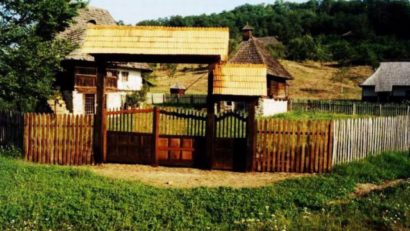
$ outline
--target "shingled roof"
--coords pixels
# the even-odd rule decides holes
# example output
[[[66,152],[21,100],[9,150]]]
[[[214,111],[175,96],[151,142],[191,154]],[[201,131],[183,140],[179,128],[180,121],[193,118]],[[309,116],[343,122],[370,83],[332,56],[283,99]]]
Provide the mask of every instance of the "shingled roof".
[[[66,39],[70,41],[75,44],[78,44],[79,48],[75,50],[66,56],[66,60],[70,60],[87,61],[94,62],[96,58],[86,53],[82,53],[82,47],[84,44],[86,37],[87,28],[89,24],[104,25],[116,25],[116,22],[107,10],[102,9],[90,6],[79,10],[78,16],[73,19],[74,22],[64,31],[57,36],[62,39]],[[117,66],[150,71],[152,71],[148,64],[144,63],[122,63]]]
[[[213,73],[213,95],[223,95],[246,96],[266,96],[267,92],[267,70],[266,65],[261,64],[257,65],[253,64],[231,64],[227,64],[217,65]]]
[[[275,36],[269,36],[267,37],[258,37],[257,39],[264,43],[265,46],[273,44],[279,43],[279,42]]]
[[[181,27],[161,27],[139,26],[100,26],[88,25],[86,40],[83,47],[83,52],[93,54],[99,54],[138,55],[191,56],[212,56],[219,57],[220,60],[225,61],[228,59],[229,39],[229,28],[203,28]]]
[[[228,62],[231,63],[240,63],[261,64],[265,64],[267,67],[267,73],[268,75],[286,79],[291,80],[294,78],[291,75],[269,52],[262,41],[252,36],[246,41],[242,41],[237,52]]]
[[[410,86],[410,62],[382,62],[379,67],[374,74],[367,79],[359,86],[363,87],[370,86],[375,86],[375,92],[390,92],[393,90],[393,86]]]

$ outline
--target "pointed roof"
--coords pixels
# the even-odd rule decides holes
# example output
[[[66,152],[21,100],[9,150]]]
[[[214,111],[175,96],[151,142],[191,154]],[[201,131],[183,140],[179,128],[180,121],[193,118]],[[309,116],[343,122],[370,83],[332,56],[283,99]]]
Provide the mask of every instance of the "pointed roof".
[[[254,30],[247,22],[247,25],[242,29],[243,31]]]
[[[265,64],[267,67],[267,73],[268,75],[286,79],[290,80],[294,79],[288,71],[280,64],[278,60],[273,57],[269,52],[262,41],[252,36],[248,41],[242,41],[237,52],[228,62],[231,63],[238,63],[261,64]]]
[[[393,90],[393,86],[410,86],[410,62],[382,62],[379,67],[374,74],[367,79],[359,86],[363,87],[370,86],[375,86],[375,92],[390,92]]]
[[[177,83],[173,85],[169,88],[172,89],[186,90],[186,87],[180,83]]]

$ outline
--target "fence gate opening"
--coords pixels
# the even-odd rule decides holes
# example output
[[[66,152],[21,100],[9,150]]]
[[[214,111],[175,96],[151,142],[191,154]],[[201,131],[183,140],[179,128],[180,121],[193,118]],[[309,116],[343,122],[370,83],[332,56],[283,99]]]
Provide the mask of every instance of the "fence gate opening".
[[[225,170],[229,170],[244,171],[246,167],[247,136],[247,131],[246,127],[247,116],[243,113],[227,112],[217,114],[215,119],[216,133],[214,155],[214,163],[213,165],[214,169]]]

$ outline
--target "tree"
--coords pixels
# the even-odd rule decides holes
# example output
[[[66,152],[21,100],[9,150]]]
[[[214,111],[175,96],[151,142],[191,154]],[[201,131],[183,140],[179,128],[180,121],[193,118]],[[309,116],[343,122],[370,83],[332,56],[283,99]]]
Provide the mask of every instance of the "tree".
[[[145,83],[140,91],[134,91],[126,96],[125,105],[133,108],[137,108],[140,107],[141,103],[145,102],[147,99],[147,95],[149,88],[150,87],[146,84]]]
[[[57,38],[58,33],[68,27],[73,17],[77,15],[77,10],[86,4],[80,0],[9,0],[7,1],[0,1],[0,107],[7,109],[23,111],[24,112],[36,110],[40,106],[40,102],[44,101],[54,93],[53,86],[55,79],[56,73],[61,70],[60,61],[70,52],[75,48],[75,45]]]
[[[175,76],[177,72],[178,65],[176,64],[166,64],[167,72],[169,77],[171,78],[175,77]]]

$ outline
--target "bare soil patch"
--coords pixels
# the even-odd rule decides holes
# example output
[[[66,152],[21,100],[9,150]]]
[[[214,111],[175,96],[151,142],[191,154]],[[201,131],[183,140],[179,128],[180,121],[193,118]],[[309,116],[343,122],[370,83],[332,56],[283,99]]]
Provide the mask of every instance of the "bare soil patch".
[[[135,165],[105,164],[106,165],[96,166],[90,169],[100,175],[116,179],[132,180],[136,180],[143,183],[159,187],[170,188],[184,188],[207,187],[229,187],[240,188],[261,187],[274,184],[282,180],[293,178],[312,176],[312,174],[277,173],[242,173],[223,171],[212,171],[188,168],[172,168],[162,167],[154,168],[149,166]]]

